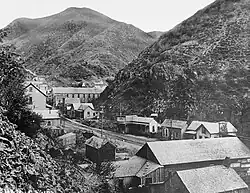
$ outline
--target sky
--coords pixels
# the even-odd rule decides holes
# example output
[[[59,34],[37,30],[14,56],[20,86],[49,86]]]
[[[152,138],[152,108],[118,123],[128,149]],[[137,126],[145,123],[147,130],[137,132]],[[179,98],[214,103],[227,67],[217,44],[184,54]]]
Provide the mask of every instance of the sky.
[[[70,7],[86,7],[99,12],[115,20],[131,24],[141,29],[146,32],[155,31],[167,31],[172,28],[198,11],[214,1],[215,0],[144,0],[5,0],[1,2],[0,21],[0,29],[4,27],[14,20],[21,17],[32,18],[38,18],[47,16],[58,13]]]

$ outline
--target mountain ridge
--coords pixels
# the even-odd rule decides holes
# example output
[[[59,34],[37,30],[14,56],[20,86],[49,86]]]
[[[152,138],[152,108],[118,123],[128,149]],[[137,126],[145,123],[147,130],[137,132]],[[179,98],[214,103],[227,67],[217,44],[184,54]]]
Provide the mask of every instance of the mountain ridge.
[[[53,15],[40,18],[32,19],[23,18],[14,20],[7,26],[10,30],[9,36],[5,39],[5,43],[12,44],[17,47],[17,51],[23,55],[26,59],[26,67],[42,75],[47,75],[51,80],[56,79],[64,85],[68,84],[76,79],[89,79],[94,78],[99,79],[112,78],[122,68],[129,62],[136,58],[140,51],[155,41],[158,37],[153,37],[132,25],[114,20],[98,12],[88,8],[76,8],[72,7]],[[72,66],[79,66],[83,73],[79,72],[77,77],[68,70]]]

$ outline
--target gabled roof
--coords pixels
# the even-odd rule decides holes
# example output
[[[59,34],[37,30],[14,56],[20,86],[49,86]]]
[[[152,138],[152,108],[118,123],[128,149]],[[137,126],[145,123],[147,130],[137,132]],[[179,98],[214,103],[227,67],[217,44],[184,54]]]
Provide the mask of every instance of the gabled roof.
[[[231,192],[232,190],[247,189],[248,187],[247,185],[235,171],[231,168],[227,168],[224,166],[219,165],[221,166],[214,166],[195,169],[179,171],[177,171],[177,175],[181,178],[181,180],[187,189],[189,193],[210,193],[227,192]]]
[[[74,110],[84,110],[88,107],[92,108],[94,111],[94,107],[92,103],[72,103]]]
[[[159,164],[164,165],[180,164],[198,162],[217,160],[223,160],[227,157],[230,157],[231,159],[242,158],[250,158],[250,150],[236,137],[226,137],[222,138],[217,138],[203,139],[189,140],[163,141],[147,142],[142,148],[147,145],[157,159]],[[138,155],[139,150],[136,155]]]
[[[80,98],[65,98],[65,103],[67,104],[80,103]]]
[[[40,93],[46,97],[48,96],[33,84],[31,83],[30,82],[27,86],[26,85],[24,89],[28,88],[30,86],[34,87],[34,88],[40,92]]]
[[[170,127],[179,129],[183,129],[183,128],[187,127],[187,121],[173,120],[169,119],[165,119],[163,123],[162,122],[161,126],[166,127]]]
[[[162,167],[160,165],[145,159],[138,156],[134,156],[128,160],[123,161],[119,161],[114,163],[116,168],[115,175],[117,177],[123,178],[124,177],[129,177],[134,176],[141,177],[145,176],[160,167]]]
[[[102,93],[105,88],[101,87],[92,87],[88,88],[78,87],[53,87],[52,89],[54,94],[98,94]]]
[[[85,141],[85,145],[88,145],[96,149],[100,149],[101,147],[107,143],[109,143],[113,145],[115,148],[116,146],[116,145],[106,139],[99,138],[95,136],[92,136],[92,137]]]
[[[207,129],[210,134],[220,133],[219,132],[219,122],[212,122],[196,121],[192,121],[190,125],[188,126],[187,130],[194,131],[195,131],[202,125]],[[230,133],[236,133],[237,131],[237,129],[229,122],[225,122],[227,126],[227,132]]]
[[[75,137],[77,135],[75,133],[71,132],[66,134],[65,134],[58,137],[58,139],[63,139],[71,137]]]

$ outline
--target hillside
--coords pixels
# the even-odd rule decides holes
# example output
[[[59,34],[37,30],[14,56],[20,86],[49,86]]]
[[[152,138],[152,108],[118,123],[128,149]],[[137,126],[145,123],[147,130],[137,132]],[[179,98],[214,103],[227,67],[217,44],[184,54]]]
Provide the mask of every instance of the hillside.
[[[137,113],[135,114],[149,115],[153,112],[159,113],[161,119],[168,117],[182,119],[190,118],[194,119],[211,121],[218,120],[227,120],[231,121],[235,124],[239,124],[241,115],[250,107],[247,95],[249,88],[249,63],[250,49],[249,45],[250,35],[250,1],[244,0],[216,0],[215,2],[201,10],[166,33],[162,35],[156,42],[142,51],[138,58],[133,61],[116,75],[115,79],[102,95],[99,104],[104,104],[106,107],[106,112],[113,116],[118,114],[120,110],[124,114]]]
[[[5,38],[5,43],[12,43],[17,49],[26,59],[26,67],[39,74],[55,77],[59,80],[68,79],[74,79],[72,80],[82,79],[101,78],[114,77],[116,73],[134,59],[136,58],[140,51],[157,39],[157,36],[152,36],[131,25],[116,21],[102,14],[87,8],[68,8],[62,12],[54,15],[42,18],[34,19],[23,18],[17,19],[7,26],[10,32],[7,38]]]

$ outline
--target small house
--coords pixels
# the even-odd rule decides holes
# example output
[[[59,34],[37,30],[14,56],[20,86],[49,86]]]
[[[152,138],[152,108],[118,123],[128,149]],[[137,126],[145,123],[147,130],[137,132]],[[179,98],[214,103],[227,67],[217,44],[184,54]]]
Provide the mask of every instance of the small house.
[[[28,107],[32,110],[46,110],[46,101],[47,95],[37,87],[34,84],[30,83],[25,87],[25,92],[28,97]]]
[[[111,161],[115,160],[116,144],[115,146],[112,142],[105,139],[99,138],[95,136],[94,136],[85,141],[86,149],[86,157],[90,160],[95,163],[100,163],[103,161]]]
[[[85,119],[90,119],[95,118],[99,116],[99,112],[94,110],[94,107],[92,103],[71,103],[73,104],[68,104],[66,108],[67,108],[67,113],[68,117],[72,118]]]
[[[241,178],[232,168],[228,168],[222,165],[213,166],[195,169],[184,170],[182,171],[177,171],[172,179],[172,189],[168,192],[173,193],[229,193],[227,192],[234,193],[248,193],[249,191],[248,185],[244,182]]]
[[[62,125],[63,124],[63,120],[62,122],[60,115],[59,117],[59,111],[57,110],[34,110],[32,111],[42,116],[43,125],[46,126],[50,127],[54,126],[57,127]]]
[[[176,140],[183,139],[183,136],[187,127],[187,121],[175,120],[169,119],[165,119],[161,126],[162,137],[166,138],[170,140]]]
[[[126,115],[128,116],[121,117],[117,117],[117,120],[118,128],[121,132],[133,134],[137,135],[141,135],[156,134],[158,131],[158,127],[159,125],[155,119],[151,117],[140,117],[136,115]]]
[[[61,136],[60,136],[57,138],[60,144],[65,147],[74,146],[76,143],[76,134],[72,132],[65,134]]]
[[[232,136],[236,136],[237,130],[230,122],[212,122],[196,121],[192,121],[190,125],[187,128],[185,134],[185,138],[188,139],[193,139],[212,138],[223,137]]]

